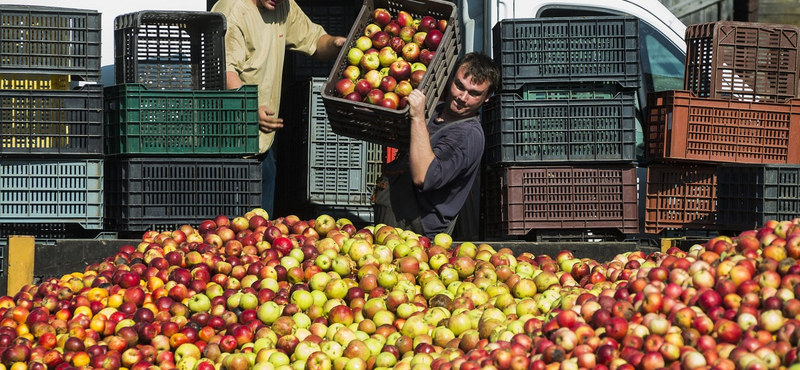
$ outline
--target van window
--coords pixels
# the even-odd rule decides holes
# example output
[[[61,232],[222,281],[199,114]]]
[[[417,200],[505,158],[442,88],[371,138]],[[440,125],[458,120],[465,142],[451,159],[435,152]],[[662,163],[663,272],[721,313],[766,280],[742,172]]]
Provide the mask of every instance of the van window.
[[[641,60],[645,87],[647,92],[671,90],[683,90],[684,68],[685,59],[683,52],[676,47],[659,32],[658,32],[645,22],[640,22],[640,42]]]

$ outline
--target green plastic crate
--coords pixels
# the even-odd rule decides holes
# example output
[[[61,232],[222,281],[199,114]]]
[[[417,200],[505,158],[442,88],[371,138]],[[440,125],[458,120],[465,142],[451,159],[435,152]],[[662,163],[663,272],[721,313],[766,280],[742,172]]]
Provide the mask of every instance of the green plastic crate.
[[[106,154],[174,154],[243,156],[256,154],[258,150],[259,131],[257,122],[258,114],[258,104],[257,85],[247,85],[236,90],[150,91],[142,84],[124,84],[107,87],[105,93]]]

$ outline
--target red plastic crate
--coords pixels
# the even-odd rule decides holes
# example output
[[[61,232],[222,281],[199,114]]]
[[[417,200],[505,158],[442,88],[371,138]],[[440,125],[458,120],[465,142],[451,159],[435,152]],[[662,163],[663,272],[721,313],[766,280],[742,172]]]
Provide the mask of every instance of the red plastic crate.
[[[519,166],[490,168],[484,175],[486,184],[485,207],[485,232],[487,237],[501,237],[507,235],[526,235],[533,230],[582,229],[616,229],[625,234],[638,232],[637,178],[635,166],[629,165],[614,166]]]
[[[800,146],[795,145],[800,139],[800,99],[794,99],[785,103],[748,102],[703,98],[699,98],[689,91],[664,91],[648,94],[648,125],[645,139],[646,143],[645,156],[651,160],[690,160],[725,163],[792,164],[800,164]]]
[[[695,24],[687,27],[685,35],[687,46],[684,80],[684,87],[702,97],[737,100],[779,102],[796,97],[798,92],[797,82],[800,75],[800,54],[798,48],[800,29],[796,26],[746,22],[719,21],[719,22]]]
[[[684,229],[703,230],[716,228],[717,166],[708,164],[688,164],[670,163],[648,165],[645,206],[645,233],[652,234],[657,234],[666,229]]]
[[[441,42],[419,86],[426,92],[427,116],[431,116],[436,105],[445,92],[446,85],[461,49],[460,32],[458,25],[457,8],[452,2],[440,0],[429,0],[422,2],[414,0],[365,0],[359,16],[351,29],[347,41],[341,51],[322,91],[322,96],[333,132],[340,135],[399,149],[407,149],[410,141],[410,121],[409,106],[402,109],[392,109],[362,102],[356,102],[336,96],[335,85],[342,77],[345,69],[348,65],[347,54],[372,19],[372,11],[377,8],[385,8],[395,17],[400,10],[408,11],[414,19],[426,16],[447,20],[447,25]]]

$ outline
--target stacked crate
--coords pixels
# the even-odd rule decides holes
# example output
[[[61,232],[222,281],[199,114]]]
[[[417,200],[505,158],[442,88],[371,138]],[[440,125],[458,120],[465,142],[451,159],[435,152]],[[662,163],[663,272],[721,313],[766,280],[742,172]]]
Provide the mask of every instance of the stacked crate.
[[[225,90],[225,18],[221,13],[201,12],[143,11],[118,16],[115,20],[115,85],[104,88],[105,100],[106,205],[106,229],[140,236],[142,231],[176,229],[185,223],[197,227],[201,221],[223,215],[230,217],[242,215],[251,209],[261,207],[262,180],[260,161],[246,158],[258,153],[257,87],[248,85],[234,90]]]
[[[569,17],[565,18],[503,20],[494,27],[494,59],[502,70],[502,89],[485,105],[483,118],[486,143],[484,163],[487,167],[482,180],[485,191],[484,231],[486,238],[523,237],[543,240],[551,235],[572,239],[615,238],[638,231],[636,156],[635,90],[640,86],[639,69],[638,20],[630,17]]]
[[[100,80],[101,14],[94,10],[32,6],[0,5],[0,126],[0,237],[0,243],[5,244],[7,235],[28,235],[36,237],[38,242],[64,238],[92,237],[101,234],[104,217],[102,97],[102,87],[96,83]]]
[[[305,82],[298,82],[288,87],[283,94],[284,105],[281,110],[286,123],[285,128],[277,133],[275,145],[278,168],[276,191],[276,214],[296,214],[304,219],[315,218],[321,214],[328,214],[336,218],[347,218],[357,226],[365,226],[373,223],[373,214],[371,198],[375,183],[381,172],[382,164],[383,146],[335,134],[331,129],[321,96],[321,90],[327,78],[315,77]]]
[[[741,231],[752,228],[777,215],[792,218],[793,211],[764,211],[764,205],[772,200],[762,192],[744,193],[742,189],[751,189],[764,185],[763,179],[800,163],[800,148],[793,144],[800,138],[800,100],[796,99],[800,72],[798,48],[799,29],[793,26],[724,21],[692,25],[686,29],[687,52],[684,85],[685,91],[666,91],[649,94],[645,156],[650,163],[649,167],[646,212],[646,232],[656,234],[668,229]],[[749,207],[749,217],[742,217],[742,207]],[[754,174],[748,181],[743,174]]]

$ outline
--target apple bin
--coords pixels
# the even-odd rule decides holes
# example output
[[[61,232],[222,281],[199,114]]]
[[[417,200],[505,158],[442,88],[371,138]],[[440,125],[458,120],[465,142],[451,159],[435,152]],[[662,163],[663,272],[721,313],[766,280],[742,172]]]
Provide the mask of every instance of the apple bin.
[[[372,14],[375,9],[386,8],[393,16],[404,10],[416,19],[426,16],[447,20],[447,26],[435,55],[418,87],[425,91],[428,116],[432,113],[437,101],[441,98],[461,48],[457,16],[455,4],[440,0],[413,1],[366,0],[353,27],[321,92],[333,133],[395,148],[407,148],[409,144],[410,115],[408,106],[398,109],[392,109],[338,97],[335,90],[337,82],[344,77],[344,72],[348,65],[348,51],[356,46],[356,41],[364,32],[366,26],[372,22]]]

